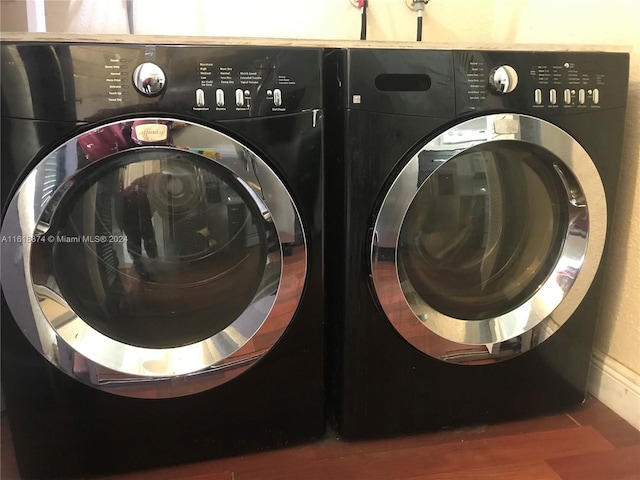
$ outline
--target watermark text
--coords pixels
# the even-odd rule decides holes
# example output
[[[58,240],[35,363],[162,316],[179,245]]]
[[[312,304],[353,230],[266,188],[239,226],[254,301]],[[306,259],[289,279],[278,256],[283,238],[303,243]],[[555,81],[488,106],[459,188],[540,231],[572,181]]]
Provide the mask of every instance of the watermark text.
[[[0,243],[90,243],[94,244],[101,243],[124,243],[128,240],[126,235],[120,234],[122,235],[79,235],[75,236],[61,235],[46,235],[36,236],[14,235],[6,235],[0,236]]]

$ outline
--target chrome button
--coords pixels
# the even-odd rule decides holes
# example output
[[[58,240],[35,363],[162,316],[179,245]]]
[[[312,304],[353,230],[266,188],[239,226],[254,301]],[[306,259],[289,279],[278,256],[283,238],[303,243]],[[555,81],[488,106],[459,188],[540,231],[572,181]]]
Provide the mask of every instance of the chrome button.
[[[225,98],[224,91],[221,89],[217,89],[216,92],[216,105],[219,107],[224,107],[225,105]]]
[[[139,65],[133,72],[133,83],[136,89],[142,94],[146,96],[154,96],[159,94],[165,88],[166,82],[166,76],[163,70],[156,64],[148,62]]]
[[[578,93],[578,95],[579,103],[583,105],[584,103],[585,105],[586,98],[586,94],[584,89],[580,89]]]
[[[201,89],[197,89],[195,93],[196,103],[197,107],[204,107],[205,103],[205,95],[203,90]]]
[[[277,106],[281,106],[282,104],[282,93],[280,89],[274,89],[273,93],[273,97],[274,105]]]
[[[503,65],[493,69],[489,75],[489,86],[495,93],[504,94],[512,92],[516,87],[518,83],[518,75],[514,68],[508,65]]]
[[[540,105],[542,102],[542,90],[538,88],[539,89],[535,89],[534,94],[534,101],[536,105]]]
[[[245,100],[244,93],[242,89],[237,89],[235,92],[235,97],[236,105],[239,107],[243,107],[245,104]]]

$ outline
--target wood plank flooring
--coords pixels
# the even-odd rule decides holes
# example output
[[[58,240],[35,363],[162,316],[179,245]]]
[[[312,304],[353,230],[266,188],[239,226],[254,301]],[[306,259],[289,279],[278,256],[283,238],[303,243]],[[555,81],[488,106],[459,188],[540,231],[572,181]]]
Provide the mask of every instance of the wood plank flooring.
[[[96,480],[382,480],[640,480],[640,433],[595,399],[589,398],[585,404],[569,412],[531,419],[389,439],[352,442],[343,441],[334,433],[329,433],[322,439],[309,444],[254,454],[122,475],[101,477]],[[3,413],[1,445],[2,451],[1,480],[18,480],[10,433]]]

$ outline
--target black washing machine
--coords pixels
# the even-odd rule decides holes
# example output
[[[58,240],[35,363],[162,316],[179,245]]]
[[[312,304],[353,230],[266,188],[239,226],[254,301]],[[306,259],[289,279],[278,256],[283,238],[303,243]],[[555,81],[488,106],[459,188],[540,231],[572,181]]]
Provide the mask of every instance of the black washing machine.
[[[330,396],[335,426],[346,437],[380,436],[523,417],[562,409],[584,401],[610,227],[615,204],[625,115],[629,56],[621,53],[351,49],[327,53],[325,74],[327,113],[326,172],[326,261],[328,319],[332,320],[329,352],[332,366]]]
[[[323,375],[322,256],[322,143],[321,50],[308,48],[84,44],[2,43],[2,386],[20,470],[25,478],[75,478],[198,460],[298,442],[322,435],[325,430]]]

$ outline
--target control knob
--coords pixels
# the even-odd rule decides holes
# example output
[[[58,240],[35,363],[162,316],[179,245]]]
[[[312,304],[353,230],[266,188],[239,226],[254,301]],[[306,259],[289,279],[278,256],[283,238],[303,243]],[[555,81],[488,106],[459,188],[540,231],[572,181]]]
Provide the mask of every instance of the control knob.
[[[164,89],[166,82],[166,76],[163,70],[158,65],[148,62],[139,65],[133,72],[133,82],[136,89],[142,94],[146,96],[154,96],[159,94]]]
[[[518,75],[514,68],[508,65],[502,65],[491,70],[489,74],[489,86],[495,93],[504,94],[512,92],[516,87],[518,83]]]

